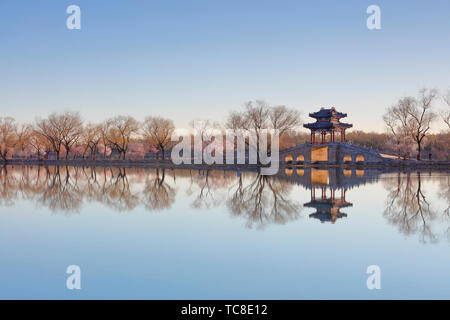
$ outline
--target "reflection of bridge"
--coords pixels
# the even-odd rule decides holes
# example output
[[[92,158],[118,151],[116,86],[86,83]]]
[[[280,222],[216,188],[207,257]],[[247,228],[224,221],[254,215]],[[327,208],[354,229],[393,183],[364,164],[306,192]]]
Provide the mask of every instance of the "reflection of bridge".
[[[374,180],[383,172],[375,168],[361,168],[357,167],[351,168],[331,167],[325,168],[303,167],[288,167],[280,169],[280,170],[276,177],[280,179],[287,180],[291,183],[304,186],[305,188],[310,189],[313,187],[320,187],[324,186],[333,189],[339,189],[341,188],[348,189]]]

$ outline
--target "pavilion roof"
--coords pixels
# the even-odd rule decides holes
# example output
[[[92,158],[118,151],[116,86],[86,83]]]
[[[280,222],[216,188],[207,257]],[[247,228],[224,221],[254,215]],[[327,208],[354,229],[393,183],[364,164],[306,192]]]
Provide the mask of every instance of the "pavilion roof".
[[[329,117],[334,116],[340,118],[347,117],[347,114],[345,113],[338,112],[334,107],[326,109],[327,108],[321,108],[318,112],[310,113],[309,114],[310,117],[317,118]]]
[[[319,122],[305,124],[303,125],[305,128],[312,129],[318,129],[316,130],[326,129],[326,130],[335,128],[350,128],[354,125],[350,124],[344,123],[334,123],[330,122],[318,121]]]

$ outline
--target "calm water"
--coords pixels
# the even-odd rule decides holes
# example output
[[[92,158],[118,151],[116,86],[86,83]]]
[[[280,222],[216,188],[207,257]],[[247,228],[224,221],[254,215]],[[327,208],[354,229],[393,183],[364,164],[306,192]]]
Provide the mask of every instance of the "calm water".
[[[382,173],[370,170],[314,169],[287,169],[275,177],[262,177],[253,172],[186,170],[76,168],[8,167],[0,172],[0,298],[63,298],[230,299],[374,298],[450,298],[450,173],[444,172]],[[66,289],[66,267],[77,264],[81,268],[82,290]],[[381,290],[368,290],[366,285],[368,265],[378,265],[381,269]]]

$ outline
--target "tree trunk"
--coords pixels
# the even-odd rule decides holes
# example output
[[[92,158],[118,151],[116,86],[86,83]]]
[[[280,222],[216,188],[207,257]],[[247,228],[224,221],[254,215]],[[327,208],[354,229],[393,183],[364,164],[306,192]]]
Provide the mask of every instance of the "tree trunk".
[[[421,144],[422,143],[418,142],[418,147],[417,160],[420,161],[421,159]]]
[[[3,160],[6,166],[7,160],[6,156],[7,158],[7,151],[5,152],[0,154],[2,159],[3,159]]]
[[[165,160],[165,152],[164,147],[161,146],[162,156],[162,160]]]

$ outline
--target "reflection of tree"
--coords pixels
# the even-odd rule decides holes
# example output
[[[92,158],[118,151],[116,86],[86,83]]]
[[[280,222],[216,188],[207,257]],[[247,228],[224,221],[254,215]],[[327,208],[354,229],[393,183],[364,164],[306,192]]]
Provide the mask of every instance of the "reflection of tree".
[[[416,172],[418,173],[412,177],[410,172],[403,175],[398,173],[396,179],[386,180],[386,186],[388,193],[384,215],[390,223],[398,226],[400,231],[406,235],[419,234],[422,242],[435,242],[439,239],[432,229],[434,220],[437,218],[437,214],[432,210],[423,190],[420,172]]]
[[[53,211],[78,212],[84,201],[96,202],[101,203],[118,211],[130,211],[137,207],[142,201],[149,210],[168,208],[175,200],[175,190],[164,181],[165,174],[163,170],[161,179],[157,169],[157,176],[152,186],[148,185],[142,192],[134,191],[125,168],[104,168],[100,169],[93,167],[53,167],[29,166],[9,167],[5,166],[0,169],[0,206],[12,206],[19,197],[24,199],[34,201],[41,206],[49,208]],[[131,180],[138,184],[142,175],[135,169],[131,169]]]
[[[222,204],[226,196],[218,192],[221,190],[225,190],[235,179],[235,172],[233,171],[198,170],[198,174],[194,175],[190,174],[191,184],[187,191],[188,195],[197,194],[192,204],[192,207],[197,209],[204,208],[211,208],[216,207]],[[198,191],[195,191],[194,185],[197,187]]]
[[[20,188],[22,192],[22,198],[30,200],[34,200],[38,194],[41,194],[44,190],[48,181],[49,176],[47,173],[48,169],[41,167],[32,167],[26,166],[28,167],[21,167],[20,182]]]
[[[449,225],[446,230],[445,233],[447,239],[450,243],[450,188],[450,176],[448,175],[446,176],[440,176],[439,183],[439,189],[438,196],[445,201],[445,208],[442,216],[444,221],[448,223],[449,223]]]
[[[440,178],[439,189],[439,197],[443,199],[446,203],[446,208],[444,211],[444,215],[449,218],[450,218],[450,177],[448,174],[447,176],[443,176]]]
[[[0,169],[0,205],[5,206],[10,206],[14,205],[14,201],[17,197],[18,190],[19,186],[17,179],[12,175],[8,174],[8,170],[7,166],[2,166]]]
[[[150,211],[155,210],[161,210],[169,208],[175,201],[176,190],[169,185],[169,184],[165,182],[165,170],[163,169],[160,177],[160,169],[156,169],[156,173],[155,177],[151,178],[148,177],[145,183],[145,187],[143,191],[143,197],[142,201],[144,204],[146,209]]]
[[[293,187],[290,181],[268,176],[261,176],[251,172],[244,172],[208,170],[173,170],[132,168],[128,169],[118,168],[72,167],[6,166],[0,168],[0,206],[13,206],[15,201],[26,200],[32,201],[55,212],[78,212],[85,201],[99,203],[120,211],[130,211],[142,204],[148,210],[162,210],[170,207],[176,200],[176,185],[180,180],[192,202],[192,208],[212,208],[226,204],[232,214],[244,218],[250,227],[254,226],[261,228],[271,223],[281,224],[298,218],[302,206],[291,198],[290,193]],[[443,209],[432,208],[430,197],[424,189],[425,177],[419,173],[391,175],[392,179],[384,179],[388,193],[384,215],[391,223],[396,225],[402,233],[409,235],[419,234],[423,242],[436,242],[440,236],[450,236],[450,176],[446,174],[433,178],[439,188],[437,195],[445,204]],[[437,232],[437,226],[446,229]]]
[[[52,168],[53,172],[52,174],[49,168],[47,168],[47,175],[52,177],[47,180],[48,182],[43,189],[39,196],[38,201],[41,205],[49,207],[53,211],[78,212],[82,204],[83,200],[82,194],[78,187],[77,181],[71,174],[69,167],[62,168],[58,167]]]
[[[282,224],[298,218],[301,207],[299,203],[290,199],[289,195],[292,185],[285,181],[258,174],[248,185],[244,185],[244,181],[241,175],[237,183],[234,187],[235,189],[231,197],[227,200],[227,205],[233,214],[239,216],[244,216],[247,220],[247,225],[251,227],[256,224],[259,228],[263,228],[267,223],[275,223]]]
[[[127,176],[125,168],[119,168],[117,169],[111,169],[112,173],[112,177],[106,181],[106,179],[102,189],[103,203],[119,211],[129,211],[135,208],[139,203],[139,197],[137,192],[132,192]]]

